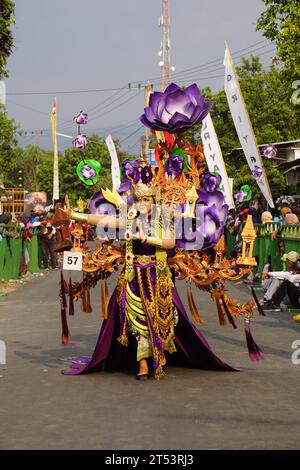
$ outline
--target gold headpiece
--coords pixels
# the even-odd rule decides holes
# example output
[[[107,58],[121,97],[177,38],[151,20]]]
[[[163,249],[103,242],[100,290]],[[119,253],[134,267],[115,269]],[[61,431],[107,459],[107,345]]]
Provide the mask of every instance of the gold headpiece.
[[[155,189],[151,184],[149,185],[143,184],[145,183],[138,182],[133,188],[134,194],[136,198],[140,198],[146,196],[155,196]]]

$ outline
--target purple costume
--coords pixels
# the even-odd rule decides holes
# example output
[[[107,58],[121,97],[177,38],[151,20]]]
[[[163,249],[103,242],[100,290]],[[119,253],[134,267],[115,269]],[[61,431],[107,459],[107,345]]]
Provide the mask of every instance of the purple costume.
[[[121,344],[120,340],[126,319],[125,306],[127,294],[126,287],[127,283],[124,278],[124,270],[120,272],[118,284],[111,297],[108,308],[109,312],[108,319],[103,321],[97,343],[91,358],[87,359],[87,364],[79,363],[75,360],[70,365],[70,369],[62,372],[66,374],[74,375],[83,373],[116,370],[126,370],[136,367],[136,356],[137,342],[133,334],[129,334],[126,346]],[[174,329],[175,334],[174,343],[176,350],[167,357],[167,365],[226,371],[234,371],[235,369],[225,363],[214,354],[204,337],[190,321],[174,284],[172,291],[172,302],[178,314],[178,321]],[[147,287],[147,271],[150,275],[152,289],[155,290],[155,247],[136,241],[133,244],[133,254],[144,257],[147,262],[150,257],[150,263],[144,264],[134,262],[135,277],[128,283],[133,294],[147,302],[149,296],[149,292],[141,292],[138,276],[139,271],[145,291],[150,291]],[[153,359],[153,371],[158,366]],[[154,259],[151,263],[151,255]]]

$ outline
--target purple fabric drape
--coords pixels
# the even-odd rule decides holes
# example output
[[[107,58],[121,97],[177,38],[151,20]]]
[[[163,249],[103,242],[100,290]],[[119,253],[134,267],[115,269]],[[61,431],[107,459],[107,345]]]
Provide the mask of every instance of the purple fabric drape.
[[[115,370],[125,370],[136,368],[136,341],[129,335],[130,340],[128,348],[123,346],[117,341],[120,333],[120,320],[116,289],[115,289],[111,297],[109,304],[109,315],[108,319],[103,321],[97,343],[89,362],[84,365],[73,363],[70,364],[70,369],[61,371],[65,375],[74,375],[92,372]],[[176,288],[174,286],[173,295],[173,301],[178,311],[179,319],[178,323],[175,329],[175,343],[177,352],[167,356],[167,365],[215,370],[226,371],[235,371],[235,369],[224,362],[213,353],[208,343],[204,337],[199,331],[190,321],[183,305],[180,299]]]

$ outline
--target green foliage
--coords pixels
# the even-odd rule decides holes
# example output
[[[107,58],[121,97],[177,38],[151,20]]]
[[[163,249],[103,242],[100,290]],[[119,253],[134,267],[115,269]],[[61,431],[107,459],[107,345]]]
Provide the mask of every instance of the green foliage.
[[[51,157],[53,162],[52,152],[47,150],[42,149],[37,146],[30,145],[25,148],[21,148],[19,147],[15,150],[16,160],[15,159],[17,169],[22,171],[23,186],[27,191],[31,192],[40,191],[38,190],[44,191],[43,186],[40,190],[39,178],[38,177],[40,170],[40,168],[45,159]]]
[[[3,77],[8,76],[8,73],[6,69],[7,60],[12,51],[13,43],[13,37],[11,31],[11,26],[15,23],[14,14],[14,3],[10,0],[0,0],[0,79]]]
[[[73,147],[67,148],[64,153],[64,157],[61,161],[61,164],[59,169],[60,175],[60,194],[68,194],[71,202],[75,204],[78,198],[88,199],[92,196],[94,192],[105,186],[111,187],[111,159],[104,139],[96,134],[93,134],[88,138],[89,142],[86,148],[81,151]],[[98,183],[94,186],[87,186],[78,179],[76,172],[76,168],[80,161],[85,159],[94,159],[100,162],[101,166],[100,177]]]
[[[267,8],[260,17],[257,24],[257,29],[262,30],[265,37],[275,42],[277,47],[277,54],[278,58],[284,65],[284,72],[288,80],[292,81],[300,78],[300,4],[299,0],[263,0]]]
[[[1,178],[6,185],[10,186],[12,183],[10,176],[12,171],[16,168],[16,160],[15,149],[18,143],[17,138],[17,131],[18,129],[13,120],[8,119],[3,107],[0,104],[0,174]]]
[[[243,59],[241,67],[237,67],[237,71],[241,88],[254,130],[258,144],[265,144],[298,139],[300,134],[300,110],[298,106],[293,106],[290,100],[291,96],[291,90],[281,69],[272,66],[268,69],[264,69],[258,57],[253,56],[249,59]],[[213,94],[208,87],[205,92],[207,99],[215,101],[211,114],[226,164],[228,176],[234,178],[234,190],[239,189],[242,184],[249,183],[254,194],[259,194],[259,189],[255,181],[252,177],[245,158],[238,158],[233,161],[229,154],[233,149],[241,146],[237,136],[227,101],[226,95],[223,90]],[[264,161],[270,185],[278,190],[285,190],[285,178],[275,166],[273,161]],[[199,142],[199,128],[195,127],[187,137],[195,144]]]

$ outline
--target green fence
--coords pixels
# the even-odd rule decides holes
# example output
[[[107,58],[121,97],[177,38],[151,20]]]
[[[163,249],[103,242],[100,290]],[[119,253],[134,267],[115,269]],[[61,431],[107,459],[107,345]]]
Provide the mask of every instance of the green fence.
[[[41,256],[38,237],[35,233],[30,241],[23,241],[20,235],[15,238],[4,237],[0,243],[0,280],[17,279],[20,273],[20,266],[22,255],[24,255],[26,247],[28,251],[29,259],[27,270],[29,272],[41,272]]]
[[[285,227],[275,223],[269,223],[264,225],[255,225],[255,228],[257,236],[254,243],[254,248],[253,255],[259,257],[259,262],[258,271],[261,272],[264,266],[268,261],[269,255],[271,258],[271,265],[272,271],[286,270],[285,264],[281,260],[282,255],[291,251],[295,251],[300,253],[300,226],[289,226]],[[226,253],[227,257],[230,257],[230,253],[236,246],[238,241],[236,236],[226,230]]]

